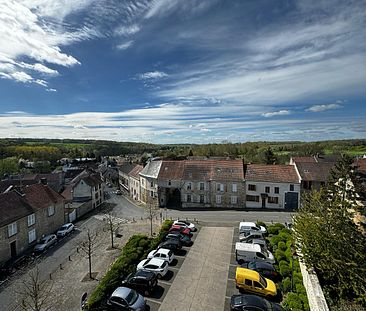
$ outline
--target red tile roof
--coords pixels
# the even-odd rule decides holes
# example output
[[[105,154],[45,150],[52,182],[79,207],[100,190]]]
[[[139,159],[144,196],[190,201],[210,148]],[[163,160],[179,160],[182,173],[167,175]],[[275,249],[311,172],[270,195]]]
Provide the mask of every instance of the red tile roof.
[[[299,183],[299,177],[296,172],[294,165],[273,165],[255,164],[246,165],[245,175],[245,179],[249,181],[267,182],[290,183]]]
[[[335,164],[336,163],[326,162],[321,162],[319,163],[296,163],[297,170],[300,175],[302,180],[307,181],[320,181],[326,182],[328,179],[331,170]]]
[[[34,213],[33,207],[25,200],[25,198],[15,191],[11,191],[11,192],[0,194],[0,227],[10,224],[17,220],[27,216]]]
[[[159,180],[167,181],[172,180],[181,180],[182,178],[184,169],[185,161],[163,161],[161,166],[160,169],[158,177]]]
[[[52,204],[60,203],[60,202],[64,201],[64,198],[59,194],[46,185],[40,184],[34,184],[36,185],[31,185],[23,188],[22,190],[25,195],[24,198],[35,208],[41,209],[49,206]]]
[[[129,176],[133,177],[137,179],[139,179],[139,173],[143,170],[143,166],[141,165],[136,165],[129,174]]]
[[[205,160],[190,160],[184,161],[184,169],[182,177],[183,180],[202,181],[216,180],[221,181],[240,181],[244,179],[243,164],[243,160],[216,160],[209,159]]]
[[[354,163],[357,167],[357,171],[361,172],[365,174],[366,174],[366,158],[362,158],[360,159],[356,159],[354,162]]]

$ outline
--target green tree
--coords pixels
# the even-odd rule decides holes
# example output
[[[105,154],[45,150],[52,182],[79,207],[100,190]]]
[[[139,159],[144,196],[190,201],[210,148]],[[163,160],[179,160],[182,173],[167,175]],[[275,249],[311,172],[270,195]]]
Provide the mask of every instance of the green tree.
[[[272,150],[271,147],[269,147],[265,150],[264,155],[264,160],[266,164],[275,164],[277,161],[277,159]]]

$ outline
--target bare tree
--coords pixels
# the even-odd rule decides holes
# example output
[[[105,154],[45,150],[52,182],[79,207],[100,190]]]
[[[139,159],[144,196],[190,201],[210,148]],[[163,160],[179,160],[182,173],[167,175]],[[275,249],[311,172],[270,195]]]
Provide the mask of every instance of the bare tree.
[[[111,248],[114,248],[114,232],[115,234],[118,230],[118,234],[122,233],[121,232],[121,230],[120,226],[123,222],[123,221],[116,217],[115,213],[111,210],[113,209],[108,209],[104,214],[104,220],[106,223],[106,227],[109,232],[110,232],[111,242]]]
[[[50,310],[52,306],[50,302],[54,300],[50,294],[53,286],[53,282],[49,280],[42,280],[40,276],[40,272],[38,266],[37,266],[29,272],[27,277],[22,281],[20,286],[16,293],[18,294],[18,298],[21,300],[20,305],[21,310],[28,311],[46,311]]]
[[[95,244],[97,239],[97,233],[92,233],[89,228],[87,231],[87,239],[81,243],[79,245],[80,248],[84,254],[85,254],[88,259],[89,263],[89,275],[90,279],[93,279],[92,274],[92,255],[94,251]]]

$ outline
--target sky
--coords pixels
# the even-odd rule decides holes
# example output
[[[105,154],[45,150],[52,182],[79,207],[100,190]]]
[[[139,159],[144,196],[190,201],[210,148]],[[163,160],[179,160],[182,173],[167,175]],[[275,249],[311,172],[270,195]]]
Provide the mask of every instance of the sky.
[[[94,139],[156,143],[207,143],[261,141],[317,140],[366,138],[366,1],[310,0],[75,0],[0,0],[0,138],[57,138]]]

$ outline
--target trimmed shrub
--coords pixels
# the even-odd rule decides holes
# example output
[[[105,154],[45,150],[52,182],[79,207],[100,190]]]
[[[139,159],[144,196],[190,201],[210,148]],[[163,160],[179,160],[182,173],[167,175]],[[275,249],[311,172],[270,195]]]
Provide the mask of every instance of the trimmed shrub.
[[[278,243],[278,249],[283,250],[281,251],[286,251],[287,248],[285,242],[281,241]]]
[[[301,299],[298,294],[294,293],[288,293],[283,302],[283,306],[284,306],[286,310],[293,311],[303,311],[303,304]]]
[[[291,279],[288,277],[287,277],[280,283],[280,287],[283,292],[286,293],[291,291]]]
[[[280,266],[280,273],[282,276],[283,277],[289,277],[291,274],[291,269],[287,263],[286,265],[284,265]]]
[[[279,231],[286,227],[283,224],[277,223],[269,226],[268,226],[267,230],[270,235],[276,235],[280,232]]]
[[[279,262],[283,260],[287,260],[286,259],[285,253],[281,250],[279,249],[277,249],[274,254],[274,256],[277,262]]]

